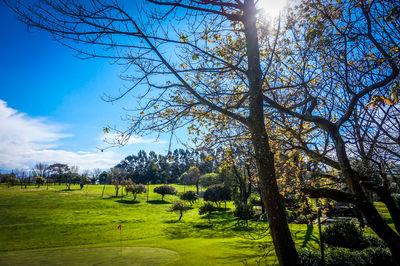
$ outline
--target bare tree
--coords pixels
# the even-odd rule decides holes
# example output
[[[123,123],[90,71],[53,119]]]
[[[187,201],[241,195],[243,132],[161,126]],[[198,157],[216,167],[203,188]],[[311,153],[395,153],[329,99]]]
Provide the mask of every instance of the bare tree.
[[[35,165],[33,169],[34,175],[39,176],[46,177],[46,173],[48,166],[47,164],[40,162],[36,164]]]

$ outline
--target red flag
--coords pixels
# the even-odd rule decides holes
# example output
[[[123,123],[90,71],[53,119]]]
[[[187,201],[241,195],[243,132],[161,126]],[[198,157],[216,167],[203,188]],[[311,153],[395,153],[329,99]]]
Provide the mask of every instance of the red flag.
[[[118,230],[121,230],[121,223],[118,227]]]

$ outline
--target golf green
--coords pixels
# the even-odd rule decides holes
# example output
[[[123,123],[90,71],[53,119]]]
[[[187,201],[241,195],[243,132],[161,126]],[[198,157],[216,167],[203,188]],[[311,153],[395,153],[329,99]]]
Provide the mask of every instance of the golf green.
[[[178,253],[167,249],[148,247],[97,247],[93,248],[81,248],[63,249],[23,252],[0,254],[0,265],[154,265],[165,264],[178,258]]]

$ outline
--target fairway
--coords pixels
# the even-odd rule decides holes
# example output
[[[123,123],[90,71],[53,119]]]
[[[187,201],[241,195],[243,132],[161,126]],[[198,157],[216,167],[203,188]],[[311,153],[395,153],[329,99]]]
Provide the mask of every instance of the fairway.
[[[250,222],[248,227],[236,221],[232,214],[233,204],[229,202],[226,210],[222,208],[211,216],[211,226],[207,218],[198,214],[198,208],[202,203],[195,203],[189,211],[184,214],[181,221],[177,222],[179,215],[168,211],[172,203],[180,198],[168,194],[163,202],[161,196],[152,192],[155,185],[151,185],[148,202],[146,194],[140,194],[135,202],[131,195],[115,198],[113,186],[107,186],[103,198],[101,197],[103,185],[90,185],[81,190],[77,186],[73,186],[71,191],[65,191],[65,186],[50,186],[49,189],[32,187],[25,188],[0,186],[0,265],[169,265],[251,265],[264,264],[273,265],[277,263],[271,239],[267,231],[268,223]],[[317,247],[317,228],[294,224],[289,226],[298,247]],[[179,192],[193,188],[175,185]],[[120,223],[123,228],[120,232],[117,227]]]

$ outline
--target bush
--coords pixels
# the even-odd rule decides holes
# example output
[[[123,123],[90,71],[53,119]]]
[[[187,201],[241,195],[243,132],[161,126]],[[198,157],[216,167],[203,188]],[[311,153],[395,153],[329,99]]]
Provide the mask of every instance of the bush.
[[[185,203],[181,201],[178,201],[174,203],[169,210],[169,211],[178,212],[180,213],[180,217],[179,217],[178,221],[180,221],[183,215],[183,212],[185,212],[191,208],[189,207],[185,204]]]
[[[135,200],[136,200],[137,194],[144,193],[148,192],[145,186],[146,185],[140,184],[128,184],[130,185],[126,185],[126,189],[125,189],[127,193],[132,193],[134,198],[132,199]]]
[[[154,188],[154,192],[159,194],[162,195],[162,200],[164,200],[164,196],[168,194],[169,195],[176,195],[177,193],[176,187],[168,186],[164,185],[166,186],[161,186]]]
[[[204,200],[207,201],[211,201],[215,203],[220,207],[221,202],[224,201],[229,201],[231,198],[231,192],[229,188],[221,184],[216,184],[218,185],[213,185],[209,187],[206,191],[204,195]]]
[[[215,185],[221,183],[220,180],[219,174],[215,173],[207,173],[207,174],[200,176],[199,182],[202,187],[210,187],[211,185]]]
[[[338,247],[342,247],[352,249],[361,249],[361,244],[364,240],[363,235],[361,229],[357,228],[356,225],[350,222],[338,222],[329,227],[322,232],[322,235],[325,243],[331,246]]]
[[[184,192],[180,197],[180,199],[184,200],[189,202],[191,206],[198,198],[198,195],[193,191],[186,191],[188,192]]]
[[[368,265],[366,261],[365,262],[365,257],[364,253],[356,251],[354,252],[344,249],[333,249],[328,252],[326,256],[326,265],[329,266],[357,266]]]
[[[384,248],[371,247],[361,251],[364,255],[364,260],[366,264],[364,265],[393,265],[393,263],[391,255],[388,249]]]
[[[251,219],[255,216],[255,212],[252,205],[250,204],[246,205],[242,203],[241,203],[237,205],[235,210],[234,212],[234,216],[241,220],[247,220]]]
[[[34,179],[36,184],[37,184],[38,188],[39,187],[45,183],[46,181],[46,179],[45,178],[40,176],[36,176]]]
[[[300,263],[300,265],[305,266],[318,266],[322,265],[321,255],[320,252],[304,248],[300,248],[299,250],[298,248],[298,252]]]
[[[337,248],[330,250],[326,251],[325,261],[327,266],[361,266],[384,265],[393,265],[393,262],[390,253],[388,249],[380,248],[375,248],[371,247],[364,250],[358,251],[351,251],[347,249]],[[317,266],[322,265],[321,256],[319,251],[315,251],[307,249],[298,249],[298,252],[300,261],[300,265],[309,266]]]
[[[383,240],[376,236],[372,235],[364,235],[363,238],[363,240],[361,244],[361,248],[363,249],[371,247],[386,248],[387,246],[385,242]]]

